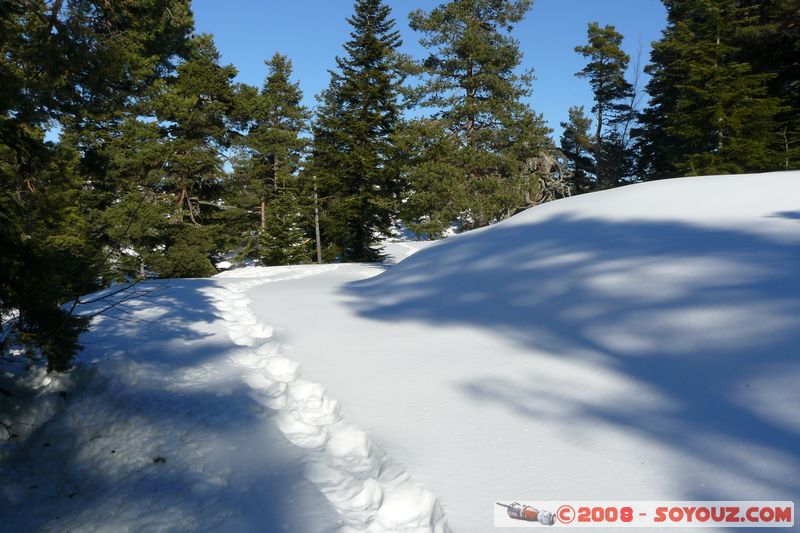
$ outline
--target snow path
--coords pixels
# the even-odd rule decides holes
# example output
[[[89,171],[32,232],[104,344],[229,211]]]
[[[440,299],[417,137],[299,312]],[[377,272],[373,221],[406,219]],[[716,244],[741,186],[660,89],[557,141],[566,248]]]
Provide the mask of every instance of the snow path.
[[[35,398],[11,397],[26,407],[23,422],[37,420],[43,423],[27,435],[4,443],[4,458],[0,463],[0,530],[8,533],[42,531],[170,531],[332,533],[342,524],[335,510],[312,483],[304,478],[304,451],[287,442],[272,420],[274,413],[253,402],[242,379],[242,370],[227,359],[236,350],[204,291],[218,282],[206,279],[154,281],[164,288],[155,296],[126,302],[124,316],[138,318],[121,321],[99,316],[81,340],[86,347],[70,373],[34,390]],[[73,391],[68,382],[78,382]]]
[[[231,362],[245,371],[243,379],[251,389],[250,396],[261,405],[279,412],[275,419],[280,430],[291,443],[309,451],[306,475],[331,502],[345,523],[344,531],[427,533],[449,533],[441,506],[433,493],[417,484],[374,443],[367,434],[342,420],[338,401],[329,397],[323,385],[300,378],[299,364],[284,355],[280,344],[274,339],[272,327],[260,323],[251,310],[247,292],[257,286],[267,283],[301,278],[335,270],[337,265],[296,269],[288,276],[267,278],[234,279],[235,271],[220,277],[222,282],[217,287],[205,290],[220,313],[231,340],[243,349],[230,355]]]

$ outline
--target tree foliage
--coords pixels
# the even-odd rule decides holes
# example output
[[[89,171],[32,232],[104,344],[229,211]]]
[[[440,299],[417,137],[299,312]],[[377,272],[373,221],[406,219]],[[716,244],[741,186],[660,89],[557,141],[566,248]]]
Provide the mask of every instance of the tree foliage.
[[[96,211],[103,183],[92,181],[87,169],[100,164],[92,159],[100,130],[116,124],[132,100],[141,94],[155,79],[171,68],[173,59],[182,52],[192,22],[187,0],[135,0],[117,3],[83,0],[63,0],[54,2],[10,0],[0,7],[0,38],[4,52],[0,60],[0,214],[2,220],[0,270],[0,311],[3,317],[2,348],[19,347],[32,356],[45,356],[51,369],[63,369],[77,346],[77,336],[85,324],[60,306],[100,286],[103,281],[104,257],[107,240]],[[57,124],[63,131],[64,143],[48,141],[45,134]]]
[[[308,202],[302,198],[304,191],[299,174],[309,142],[302,135],[307,128],[309,113],[301,103],[302,93],[298,83],[292,81],[292,64],[288,57],[277,53],[266,64],[268,73],[260,93],[252,91],[243,99],[243,105],[239,112],[244,123],[245,133],[239,140],[243,156],[236,166],[234,178],[238,189],[250,191],[251,197],[247,203],[255,208],[259,220],[248,225],[247,238],[252,239],[252,245],[247,248],[247,253],[271,265],[308,262],[310,253],[305,232],[308,225]]]
[[[650,63],[646,69],[652,78],[646,87],[651,100],[640,118],[642,128],[638,130],[641,149],[640,172],[649,179],[688,175],[717,174],[772,170],[781,167],[779,144],[781,127],[778,120],[782,101],[789,96],[772,93],[769,88],[777,75],[769,68],[757,67],[748,57],[744,44],[758,25],[758,10],[755,3],[730,0],[672,0],[667,2],[668,24],[660,41],[654,43]]]
[[[629,127],[633,117],[635,88],[625,77],[630,58],[622,49],[623,36],[611,25],[601,26],[595,21],[588,25],[587,44],[575,47],[575,51],[588,60],[586,66],[575,75],[587,79],[593,94],[594,103],[591,110],[594,114],[594,131],[591,141],[591,156],[593,165],[590,188],[610,188],[623,184],[632,172],[632,154],[630,148]],[[585,182],[588,176],[582,154],[575,151],[572,163],[582,175],[580,179]],[[573,142],[583,143],[579,130],[571,129],[566,139],[566,149],[573,151],[580,146],[569,146]],[[573,125],[579,128],[583,126],[581,117],[570,112],[570,120],[576,121]],[[577,134],[574,140],[568,136]]]
[[[50,370],[66,369],[88,321],[74,316],[80,296],[113,283],[131,283],[150,277],[209,276],[223,261],[272,265],[310,262],[316,243],[319,261],[373,261],[381,258],[380,243],[400,221],[420,236],[439,237],[454,226],[467,229],[496,222],[530,206],[567,195],[622,185],[635,179],[800,168],[800,9],[796,0],[666,0],[668,25],[651,53],[648,107],[637,115],[638,67],[631,70],[621,34],[611,25],[589,24],[586,41],[575,49],[587,62],[577,75],[588,82],[593,94],[592,111],[571,107],[556,150],[543,117],[530,108],[533,71],[524,69],[515,29],[531,9],[532,0],[449,0],[427,11],[413,10],[408,24],[420,34],[425,56],[415,61],[401,53],[401,39],[389,7],[380,0],[356,0],[349,22],[352,30],[312,119],[288,57],[268,50],[264,84],[259,88],[235,82],[236,68],[223,64],[211,35],[195,34],[189,0],[8,0],[0,4],[0,216],[0,350],[46,359]]]
[[[379,0],[356,0],[354,15],[347,20],[352,27],[351,39],[344,44],[345,56],[336,58],[337,68],[332,72],[329,86],[322,94],[313,130],[314,140],[308,172],[318,180],[322,201],[321,228],[327,257],[350,261],[372,261],[381,257],[376,245],[383,236],[388,236],[403,185],[396,167],[392,140],[400,118],[400,102],[403,82],[406,76],[405,61],[398,51],[401,41],[389,8]]]
[[[532,71],[518,72],[522,57],[517,40],[510,35],[514,25],[522,20],[533,3],[529,0],[500,1],[480,0],[453,0],[426,12],[417,9],[410,14],[410,27],[424,35],[420,42],[431,52],[419,65],[425,81],[417,90],[418,104],[432,111],[430,119],[414,125],[408,130],[413,137],[419,128],[428,129],[434,142],[424,139],[411,151],[414,155],[407,171],[411,191],[406,212],[415,226],[429,233],[440,233],[455,213],[466,227],[478,227],[506,217],[524,205],[542,177],[528,171],[530,161],[552,147],[543,118],[531,110],[521,99],[531,94]]]

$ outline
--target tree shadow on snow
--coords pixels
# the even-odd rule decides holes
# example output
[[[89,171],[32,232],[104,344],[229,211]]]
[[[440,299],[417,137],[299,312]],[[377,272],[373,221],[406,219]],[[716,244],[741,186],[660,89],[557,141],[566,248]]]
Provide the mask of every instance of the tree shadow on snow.
[[[771,216],[773,217],[778,218],[783,218],[796,220],[800,220],[800,211],[788,211],[784,212],[779,212]]]
[[[308,520],[292,507],[298,502],[313,504],[323,517],[329,507],[321,494],[310,494],[302,489],[302,454],[285,440],[274,425],[264,420],[274,414],[261,408],[247,395],[249,389],[225,359],[234,348],[218,325],[210,326],[219,318],[205,290],[214,286],[214,280],[167,280],[166,289],[146,298],[129,301],[118,313],[123,320],[101,319],[80,340],[87,347],[79,359],[97,362],[98,370],[88,374],[83,385],[65,399],[64,410],[31,434],[15,453],[0,464],[0,530],[9,531],[104,529],[239,531],[320,531],[319,520]],[[338,525],[334,512],[330,511],[325,524]],[[132,319],[132,313],[146,320]]]
[[[534,421],[555,422],[539,405],[559,405],[580,426],[580,420],[600,421],[624,431],[632,431],[724,472],[736,472],[788,496],[800,496],[800,480],[792,472],[800,459],[800,428],[797,393],[788,393],[800,378],[800,246],[740,231],[700,227],[676,222],[612,221],[558,216],[532,223],[512,223],[456,237],[422,251],[379,276],[347,285],[345,291],[361,316],[382,321],[403,320],[486,329],[531,349],[531,358],[542,350],[566,359],[601,365],[641,386],[658,402],[586,400],[562,387],[547,387],[532,364],[526,377],[524,364],[510,371],[510,379],[480,379],[459,385],[465,394],[485,402],[494,402]],[[688,498],[735,497],[736,486],[727,495],[689,481],[692,472],[679,472]],[[568,385],[579,389],[579,380]]]

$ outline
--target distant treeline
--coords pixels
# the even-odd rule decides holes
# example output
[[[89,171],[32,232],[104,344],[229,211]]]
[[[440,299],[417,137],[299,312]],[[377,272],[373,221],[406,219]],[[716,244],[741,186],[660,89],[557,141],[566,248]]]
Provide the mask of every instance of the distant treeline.
[[[581,107],[572,108],[558,145],[543,118],[526,104],[533,76],[524,66],[513,28],[531,10],[532,0],[452,0],[429,11],[412,11],[408,25],[420,35],[428,56],[415,59],[401,53],[401,38],[389,8],[380,0],[357,0],[350,18],[352,33],[313,112],[303,107],[299,83],[293,80],[291,60],[277,52],[266,60],[265,82],[260,88],[233,82],[237,69],[221,63],[211,35],[196,35],[189,0],[7,0],[0,5],[0,226],[0,298],[2,357],[45,356],[53,370],[65,368],[86,322],[71,314],[78,297],[116,282],[132,283],[143,278],[209,276],[222,259],[234,264],[255,261],[266,265],[335,261],[373,261],[380,258],[379,245],[398,221],[420,236],[437,237],[453,226],[464,230],[490,224],[543,201],[641,180],[687,175],[775,170],[800,167],[800,3],[796,0],[665,0],[669,23],[646,68],[651,81],[642,89],[614,27],[590,24],[586,41],[575,48],[587,61],[577,76],[590,84],[595,102],[589,114]]]

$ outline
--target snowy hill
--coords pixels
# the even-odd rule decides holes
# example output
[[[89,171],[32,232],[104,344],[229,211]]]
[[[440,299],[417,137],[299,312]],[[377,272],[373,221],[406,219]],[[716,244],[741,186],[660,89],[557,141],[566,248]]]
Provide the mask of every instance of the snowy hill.
[[[757,175],[691,178],[649,183],[567,199],[536,207],[495,226],[451,238],[424,249],[393,266],[341,265],[240,269],[210,279],[165,281],[163,291],[123,309],[149,322],[101,319],[86,336],[80,374],[89,384],[65,402],[62,412],[17,446],[1,466],[0,523],[19,523],[20,530],[89,528],[332,531],[345,524],[361,531],[491,531],[495,500],[799,500],[800,489],[800,172]]]

